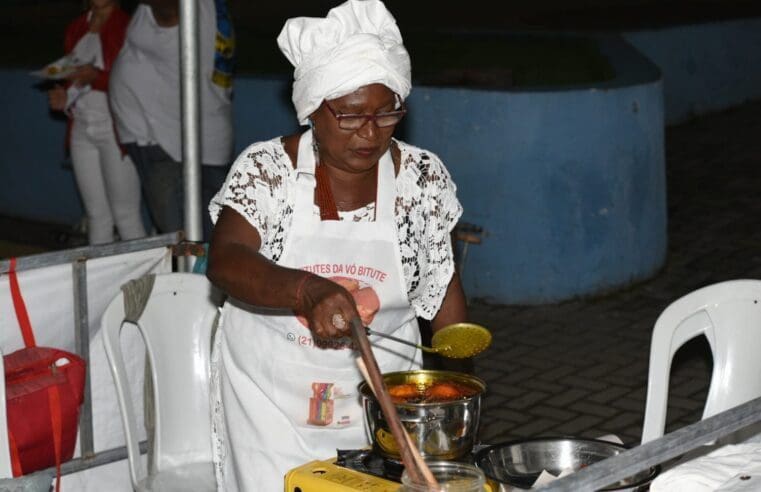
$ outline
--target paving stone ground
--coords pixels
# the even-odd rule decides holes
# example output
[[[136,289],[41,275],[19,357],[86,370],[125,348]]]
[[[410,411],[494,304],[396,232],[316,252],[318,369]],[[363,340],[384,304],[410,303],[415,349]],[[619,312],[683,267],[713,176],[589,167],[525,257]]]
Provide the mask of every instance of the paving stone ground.
[[[697,288],[724,280],[761,277],[761,100],[730,110],[705,116],[666,130],[666,150],[668,205],[668,254],[666,264],[654,278],[605,296],[540,306],[496,306],[475,301],[471,305],[472,319],[493,329],[494,347],[475,360],[475,374],[485,379],[489,389],[482,415],[481,441],[488,443],[544,435],[570,435],[592,437],[614,432],[627,443],[636,444],[640,439],[644,412],[651,330],[659,314],[673,301]],[[672,369],[666,432],[701,419],[712,365],[709,347],[703,337],[687,344],[676,355]]]

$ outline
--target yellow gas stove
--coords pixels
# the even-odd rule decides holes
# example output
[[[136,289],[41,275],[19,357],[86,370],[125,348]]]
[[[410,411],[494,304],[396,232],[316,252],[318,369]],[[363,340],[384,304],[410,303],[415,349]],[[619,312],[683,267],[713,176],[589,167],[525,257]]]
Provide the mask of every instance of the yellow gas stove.
[[[344,492],[361,491],[384,492],[398,492],[400,488],[400,483],[359,471],[337,465],[335,459],[322,461],[313,461],[289,471],[285,477],[285,492]]]
[[[381,492],[398,492],[401,487],[399,480],[401,473],[401,463],[384,460],[369,450],[338,451],[338,457],[322,461],[318,460],[307,463],[291,470],[285,475],[285,492],[351,492],[358,491]],[[499,489],[487,483],[484,488],[484,492],[491,492]]]

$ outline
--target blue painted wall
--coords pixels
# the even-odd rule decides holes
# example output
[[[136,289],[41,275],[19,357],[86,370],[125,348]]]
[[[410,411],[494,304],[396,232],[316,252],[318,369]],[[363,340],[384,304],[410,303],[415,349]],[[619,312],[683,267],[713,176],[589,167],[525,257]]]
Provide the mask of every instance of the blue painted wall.
[[[709,24],[689,25],[659,30],[624,33],[624,37],[641,52],[658,65],[663,73],[666,114],[666,120],[668,124],[681,122],[693,116],[738,105],[748,100],[761,98],[761,19],[756,18]]]
[[[32,87],[38,80],[21,71],[1,71],[0,76],[0,106],[3,110],[0,116],[0,134],[4,137],[0,151],[0,214],[32,219],[74,224],[81,218],[81,207],[72,172],[63,168],[65,125],[63,121],[52,119],[48,111],[46,94]]]
[[[248,78],[242,77],[236,79],[235,84],[234,113],[236,154],[253,142],[270,139],[280,135],[287,135],[299,131],[299,125],[290,99],[291,95],[291,89],[290,80],[283,78]]]
[[[585,90],[545,93],[480,93],[466,90],[418,91],[426,103],[413,106],[420,117],[409,129],[412,141],[435,150],[444,158],[457,184],[465,210],[464,220],[483,226],[487,233],[482,245],[470,248],[463,280],[469,295],[513,303],[541,303],[597,292],[651,275],[663,263],[666,247],[665,181],[663,147],[663,118],[660,82],[616,90]],[[476,120],[463,120],[453,116],[471,111],[483,116]],[[432,128],[426,121],[441,122]]]
[[[598,292],[652,275],[664,262],[666,247],[666,211],[662,93],[658,70],[619,39],[603,39],[620,75],[617,79],[594,88],[569,88],[565,90],[489,92],[424,88],[417,90],[414,108],[417,118],[408,122],[407,131],[413,142],[436,150],[443,157],[458,184],[466,212],[463,219],[483,226],[488,234],[481,245],[470,249],[463,279],[469,295],[510,303],[542,303]],[[461,114],[477,114],[479,118],[460,118]]]

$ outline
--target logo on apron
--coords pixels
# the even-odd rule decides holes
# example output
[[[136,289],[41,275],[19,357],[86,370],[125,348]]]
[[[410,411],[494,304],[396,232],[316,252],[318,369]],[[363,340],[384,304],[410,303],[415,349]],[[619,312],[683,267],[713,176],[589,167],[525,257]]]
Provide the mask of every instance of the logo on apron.
[[[334,383],[313,382],[311,386],[312,388],[313,396],[309,398],[309,414],[307,424],[318,426],[327,426],[333,423],[334,419],[334,415],[335,399],[347,398],[336,387]],[[349,415],[339,415],[336,425],[342,426],[351,424],[351,419]]]
[[[370,326],[376,314],[380,309],[381,305],[379,298],[373,287],[365,282],[350,277],[336,276],[327,278],[345,288],[353,297],[357,307],[358,313],[362,321],[365,326]],[[296,317],[302,325],[308,328],[307,320],[301,316]]]

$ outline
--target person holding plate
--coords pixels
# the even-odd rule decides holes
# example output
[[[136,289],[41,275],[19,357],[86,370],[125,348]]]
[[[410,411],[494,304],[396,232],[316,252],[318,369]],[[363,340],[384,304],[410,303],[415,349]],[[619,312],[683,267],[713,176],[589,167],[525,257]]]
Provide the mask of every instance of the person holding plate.
[[[212,358],[213,445],[219,490],[282,490],[285,472],[308,461],[335,456],[336,450],[368,446],[356,387],[363,378],[356,365],[349,324],[356,316],[376,331],[419,342],[418,316],[432,321],[433,331],[467,319],[465,299],[454,263],[450,235],[462,212],[451,177],[438,156],[393,138],[393,132],[408,110],[404,102],[411,89],[411,63],[394,19],[380,0],[349,0],[320,18],[289,18],[278,38],[279,47],[295,68],[292,98],[300,123],[310,127],[306,132],[251,144],[234,162],[224,185],[209,205],[216,224],[211,241],[207,277],[230,296],[223,309]],[[418,369],[422,361],[419,349],[370,336],[381,372]]]
[[[107,95],[111,67],[123,44],[129,19],[116,0],[90,0],[90,9],[70,23],[65,32],[65,57],[77,66],[65,77],[67,86],[56,86],[48,92],[50,108],[55,111],[65,111],[68,116],[67,141],[76,180],[88,220],[87,225],[89,244],[108,243],[114,241],[114,225],[122,241],[146,236],[141,214],[140,182],[134,164],[121,150],[116,137]]]

